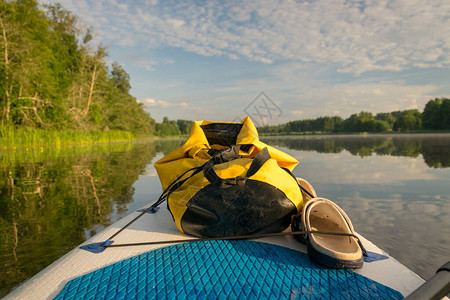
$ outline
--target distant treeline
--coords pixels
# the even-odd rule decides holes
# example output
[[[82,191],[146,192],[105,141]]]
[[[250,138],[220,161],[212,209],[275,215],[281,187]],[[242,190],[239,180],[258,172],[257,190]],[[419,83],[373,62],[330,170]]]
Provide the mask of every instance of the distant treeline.
[[[156,123],[155,129],[155,133],[156,135],[164,137],[171,136],[188,135],[189,134],[191,129],[194,122],[195,121],[187,120],[169,120],[168,117],[164,117],[162,123]]]
[[[440,130],[450,130],[450,99],[446,98],[437,98],[427,103],[422,113],[415,109],[385,113],[378,113],[375,115],[369,112],[361,112],[358,114],[352,114],[349,118],[345,119],[337,116],[329,117],[321,117],[314,119],[309,119],[293,121],[287,123],[274,126],[266,126],[258,128],[258,131],[263,134],[287,134],[310,133],[331,133],[354,132],[373,132],[396,131]]]
[[[352,114],[349,118],[344,119],[338,116],[328,117],[320,117],[316,119],[310,119],[291,121],[287,123],[273,126],[266,126],[257,128],[259,133],[265,135],[299,134],[306,133],[342,133],[365,132],[406,131],[435,130],[450,130],[450,99],[446,98],[437,98],[427,103],[422,113],[415,109],[413,110],[396,111],[387,113],[378,113],[375,115],[369,112],[361,112],[358,114]],[[159,136],[168,136],[187,135],[189,134],[194,121],[188,120],[169,120],[168,117],[164,117],[162,123],[156,123],[155,128],[155,134]]]

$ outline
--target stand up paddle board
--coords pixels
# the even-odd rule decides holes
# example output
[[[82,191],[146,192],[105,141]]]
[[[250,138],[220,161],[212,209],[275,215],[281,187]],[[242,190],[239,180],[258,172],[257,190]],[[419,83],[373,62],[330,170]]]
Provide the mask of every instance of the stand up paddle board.
[[[243,299],[269,298],[286,299],[290,298],[333,299],[356,298],[401,299],[419,287],[424,280],[366,239],[359,236],[369,254],[361,270],[331,269],[319,265],[311,261],[307,254],[306,246],[298,242],[291,236],[266,237],[255,240],[222,240],[187,242],[171,244],[167,241],[195,239],[178,231],[167,208],[163,205],[156,213],[144,215],[114,238],[114,244],[123,244],[141,242],[163,242],[163,244],[107,248],[103,252],[95,253],[77,247],[56,261],[13,291],[4,299],[142,299],[165,298],[188,298],[213,299],[220,298]],[[85,242],[82,246],[103,242],[140,214],[134,212]]]

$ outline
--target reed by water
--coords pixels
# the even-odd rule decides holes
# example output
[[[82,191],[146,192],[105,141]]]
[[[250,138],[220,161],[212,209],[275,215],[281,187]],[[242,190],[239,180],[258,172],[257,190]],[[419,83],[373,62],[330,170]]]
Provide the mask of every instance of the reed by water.
[[[135,135],[131,132],[115,130],[105,131],[88,131],[70,130],[66,129],[58,130],[53,129],[49,130],[28,127],[22,128],[17,128],[6,126],[0,126],[0,148],[5,150],[10,149],[51,145],[81,144],[88,143],[103,143],[127,141],[132,141],[136,139]]]

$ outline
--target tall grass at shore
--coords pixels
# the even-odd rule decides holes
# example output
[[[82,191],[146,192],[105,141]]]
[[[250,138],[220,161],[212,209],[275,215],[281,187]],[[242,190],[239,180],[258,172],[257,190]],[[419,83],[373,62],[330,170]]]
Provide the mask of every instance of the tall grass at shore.
[[[35,164],[36,163],[41,163],[47,161],[58,161],[58,159],[67,159],[75,157],[87,157],[94,154],[105,155],[109,153],[132,151],[136,144],[137,143],[96,143],[98,144],[91,143],[66,145],[63,147],[46,146],[32,147],[25,147],[6,150],[0,149],[0,168],[5,167],[10,167],[16,164],[27,163]]]
[[[109,131],[89,131],[69,130],[65,129],[61,130],[48,130],[33,128],[19,128],[0,126],[0,147],[4,149],[41,146],[74,144],[95,143],[104,143],[126,141],[131,141],[135,140],[134,134],[130,132],[113,130]]]

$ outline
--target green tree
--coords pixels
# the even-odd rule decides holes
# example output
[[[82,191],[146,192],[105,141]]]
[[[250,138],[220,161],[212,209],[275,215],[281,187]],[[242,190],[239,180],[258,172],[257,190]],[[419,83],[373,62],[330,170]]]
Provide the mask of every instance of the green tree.
[[[162,123],[157,123],[156,126],[156,133],[160,136],[171,136],[180,135],[180,131],[176,123],[177,122],[173,120],[169,120],[167,116],[165,116]]]
[[[130,77],[128,73],[116,62],[112,63],[112,68],[111,75],[114,85],[124,93],[128,93],[131,87],[130,82],[129,84],[130,78]]]
[[[91,109],[89,113],[91,122],[95,125],[99,125],[103,118],[102,114],[102,110],[101,106],[97,103],[94,103],[91,107]]]
[[[181,134],[185,135],[189,134],[192,127],[194,123],[194,122],[190,120],[185,120],[180,119],[176,120],[176,123],[181,133]]]
[[[374,119],[373,115],[371,114],[373,113],[361,111],[358,116],[361,121],[362,123],[363,121],[363,123]]]
[[[391,128],[390,124],[388,122],[380,120],[376,120],[375,131],[377,132],[381,132],[390,130]]]
[[[397,130],[402,131],[406,131],[417,130],[422,128],[422,114],[416,110],[407,110],[402,113],[398,119],[394,124],[394,129]]]
[[[423,116],[423,127],[426,129],[441,129],[441,122],[442,118],[441,113],[441,106],[443,99],[439,98],[435,98],[434,100],[430,100],[426,105],[424,109]]]
[[[389,125],[390,129],[394,128],[393,127],[394,122],[395,124],[396,118],[391,114],[393,113],[377,113],[375,116],[375,120],[384,121]]]
[[[1,33],[0,44],[0,50],[2,54],[0,60],[0,79],[1,83],[0,92],[0,101],[2,109],[1,123],[5,125],[9,124],[47,126],[43,120],[45,106],[52,105],[48,98],[55,89],[52,85],[52,71],[50,67],[51,53],[46,43],[49,39],[46,20],[42,12],[38,10],[36,1],[24,1],[19,3],[1,1],[0,6],[0,29]]]
[[[352,114],[350,117],[343,122],[343,130],[346,132],[358,132],[362,131],[362,122],[361,120],[357,114]]]
[[[92,36],[91,29],[81,30],[77,19],[71,12],[64,9],[60,4],[44,5],[42,10],[35,0],[8,1],[0,0],[0,125],[26,126],[79,129],[83,130],[106,129],[120,129],[140,133],[150,134],[154,132],[155,122],[134,97],[129,94],[130,87],[129,76],[117,62],[113,63],[111,73],[106,63],[107,49],[102,46],[91,46]]]
[[[441,122],[441,129],[450,129],[450,99],[443,99],[441,106],[442,119]]]

